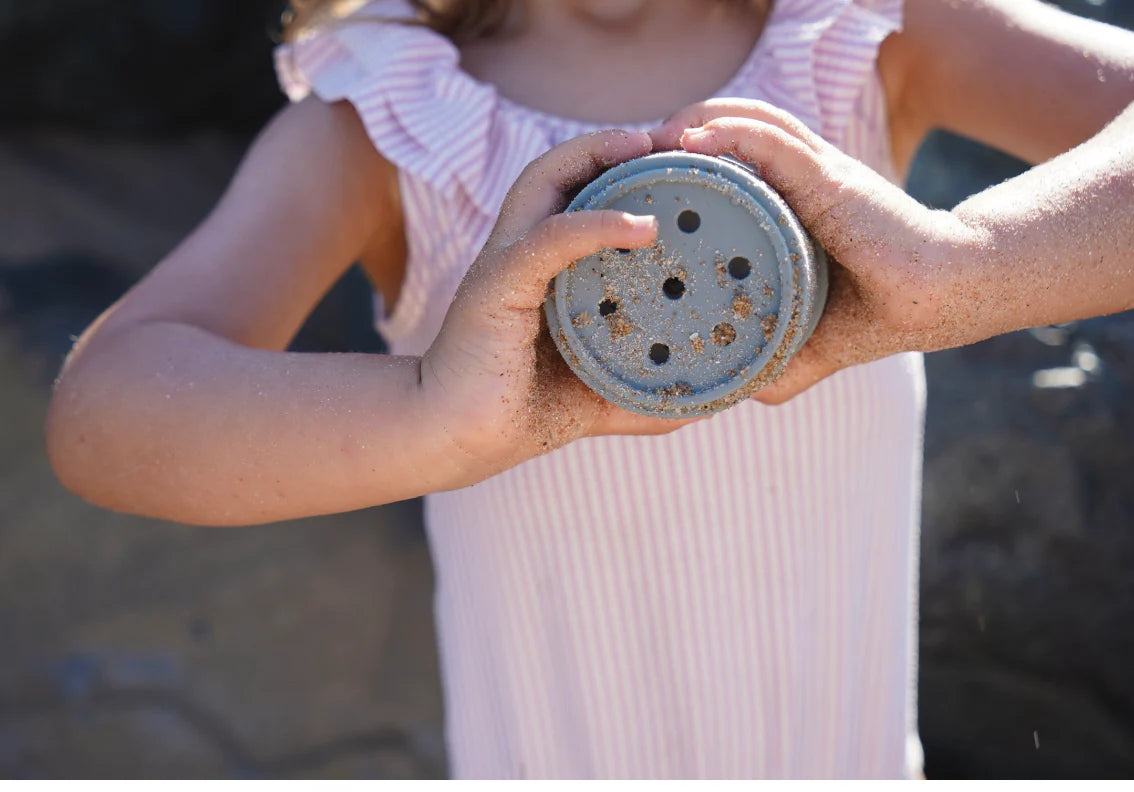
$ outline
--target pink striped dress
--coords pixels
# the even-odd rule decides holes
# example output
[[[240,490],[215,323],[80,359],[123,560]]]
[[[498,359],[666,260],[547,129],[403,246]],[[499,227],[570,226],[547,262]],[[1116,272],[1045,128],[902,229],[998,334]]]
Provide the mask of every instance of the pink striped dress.
[[[665,437],[588,438],[472,487],[426,498],[427,528],[437,574],[436,618],[441,650],[451,768],[457,777],[904,777],[921,770],[915,711],[916,586],[924,385],[921,357],[902,355],[842,372],[775,409],[751,401]],[[546,115],[508,101],[460,69],[458,53],[447,40],[421,27],[359,21],[317,33],[276,52],[281,82],[293,101],[308,95],[353,102],[378,150],[399,168],[410,254],[405,284],[396,308],[377,323],[395,353],[421,354],[435,337],[459,281],[487,237],[506,191],[526,163],[552,146],[599,126]],[[875,68],[878,43],[900,25],[901,0],[777,0],[764,33],[748,59],[718,95],[762,98],[784,107],[832,141],[885,174],[891,171],[885,104]],[[360,14],[406,15],[404,3],[380,2]]]

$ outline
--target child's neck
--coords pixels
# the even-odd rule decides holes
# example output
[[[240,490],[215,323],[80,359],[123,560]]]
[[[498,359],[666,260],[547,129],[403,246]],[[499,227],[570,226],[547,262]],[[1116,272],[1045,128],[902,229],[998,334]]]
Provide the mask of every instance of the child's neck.
[[[765,22],[765,14],[756,11],[747,3],[730,3],[711,0],[529,0],[521,5],[510,32],[464,46],[461,65],[476,78],[496,85],[501,95],[515,102],[549,114],[598,123],[639,123],[660,119],[682,106],[708,97],[727,83],[749,56]]]

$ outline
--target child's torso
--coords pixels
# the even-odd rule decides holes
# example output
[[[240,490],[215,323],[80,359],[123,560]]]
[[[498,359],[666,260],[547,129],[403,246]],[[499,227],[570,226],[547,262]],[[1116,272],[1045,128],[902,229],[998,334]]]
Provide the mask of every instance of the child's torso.
[[[437,575],[436,607],[444,676],[450,756],[457,776],[893,776],[916,770],[916,755],[906,765],[906,739],[917,728],[913,706],[920,445],[924,391],[920,358],[909,354],[840,372],[779,409],[748,402],[663,438],[589,438],[476,485],[427,499],[427,519]],[[461,278],[483,244],[509,186],[526,164],[556,143],[617,121],[581,120],[527,107],[462,69],[458,50],[428,30],[358,24],[296,48],[294,62],[280,62],[283,81],[294,99],[313,88],[324,100],[351,100],[379,151],[399,168],[409,259],[403,291],[391,313],[379,309],[379,325],[396,353],[421,354],[432,341]],[[901,0],[778,0],[763,33],[716,94],[762,99],[779,105],[875,169],[892,174],[885,102],[875,68],[878,43],[899,25]],[[622,114],[645,127],[692,98],[672,95],[672,106],[646,121],[646,103]]]

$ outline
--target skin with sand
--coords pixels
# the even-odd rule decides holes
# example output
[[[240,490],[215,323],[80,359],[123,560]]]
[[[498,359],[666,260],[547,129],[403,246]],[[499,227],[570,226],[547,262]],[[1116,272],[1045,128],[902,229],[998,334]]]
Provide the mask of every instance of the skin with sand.
[[[748,161],[779,191],[833,260],[828,304],[814,335],[788,366],[780,380],[755,395],[761,402],[780,403],[842,368],[905,351],[931,351],[973,343],[1015,329],[1074,320],[1134,308],[1134,257],[1129,252],[1134,228],[1134,105],[1088,142],[1020,176],[970,198],[950,212],[929,210],[867,167],[840,152],[786,112],[760,102],[712,101],[685,108],[652,133],[655,146],[717,155],[728,153]]]
[[[780,380],[758,393],[764,401],[781,401],[841,368],[901,351],[957,345],[1018,326],[1122,309],[1115,272],[1126,253],[1105,239],[1129,239],[1130,182],[1104,145],[1070,153],[1085,160],[1054,175],[1037,170],[971,200],[951,213],[933,213],[789,119],[747,106],[687,114],[656,134],[608,132],[570,142],[532,163],[513,188],[490,241],[468,274],[433,346],[423,355],[302,355],[284,350],[324,291],[356,260],[392,306],[405,274],[407,243],[397,167],[383,157],[350,104],[308,98],[281,111],[256,140],[220,203],[198,228],[81,336],[60,375],[45,428],[51,462],[64,486],[101,506],[189,523],[250,524],[345,511],[465,486],[584,435],[672,432],[682,423],[616,411],[574,378],[542,330],[539,306],[549,279],[575,259],[605,247],[638,248],[654,240],[654,223],[613,215],[561,218],[565,185],[580,186],[606,168],[658,148],[683,146],[707,155],[731,151],[756,164],[838,262],[831,283],[831,310]],[[905,0],[902,28],[880,44],[876,70],[886,96],[895,169],[900,175],[927,129],[944,126],[1038,163],[1088,140],[1134,99],[1132,35],[1024,0]],[[518,29],[462,47],[461,66],[508,98],[549,114],[641,125],[722,88],[761,37],[766,15],[750,3],[532,1]],[[1130,145],[1114,133],[1109,143],[1127,159]],[[1082,295],[1111,300],[1100,307]]]

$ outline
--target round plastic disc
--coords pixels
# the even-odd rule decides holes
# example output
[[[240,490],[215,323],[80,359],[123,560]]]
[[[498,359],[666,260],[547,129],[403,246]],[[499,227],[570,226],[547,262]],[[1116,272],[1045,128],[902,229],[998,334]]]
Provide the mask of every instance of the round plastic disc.
[[[722,159],[681,152],[652,154],[617,166],[584,188],[566,210],[611,208],[659,218],[658,241],[640,250],[605,250],[577,261],[555,279],[545,309],[551,333],[562,354],[582,380],[603,397],[637,413],[674,416],[725,409],[775,377],[812,329],[825,298],[825,262],[782,199],[748,169]]]

